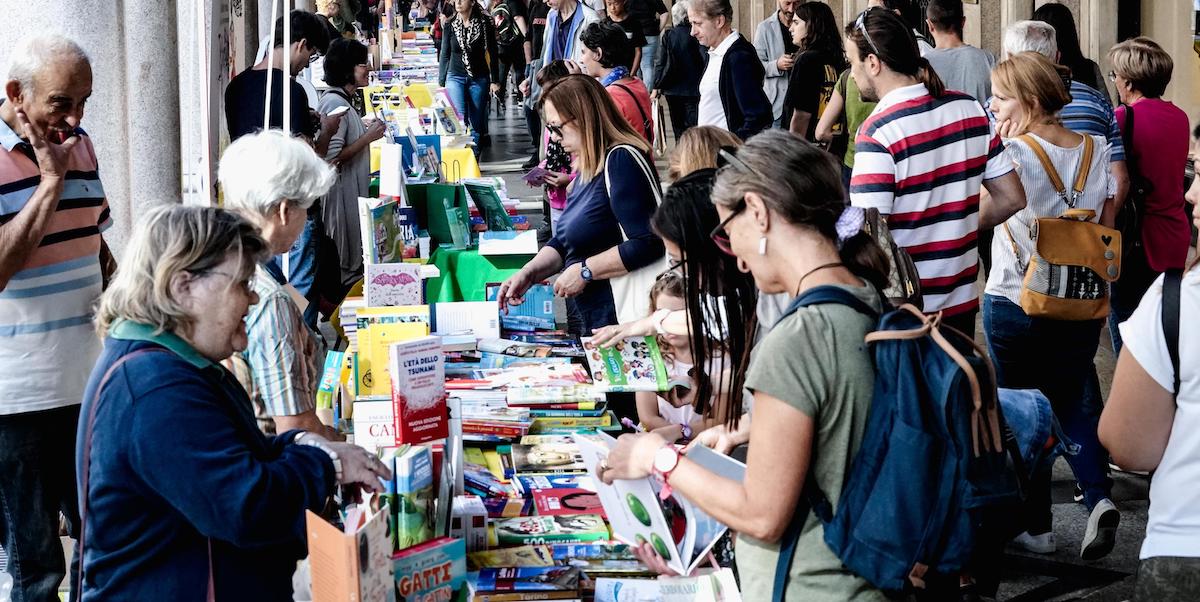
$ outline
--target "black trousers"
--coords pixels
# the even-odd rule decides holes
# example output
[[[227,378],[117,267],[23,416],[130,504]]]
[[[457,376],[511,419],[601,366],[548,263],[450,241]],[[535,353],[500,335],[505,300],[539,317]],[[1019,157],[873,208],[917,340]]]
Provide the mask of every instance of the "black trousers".
[[[698,121],[698,115],[699,97],[665,95],[675,141],[678,142],[682,134],[688,129],[697,125]]]

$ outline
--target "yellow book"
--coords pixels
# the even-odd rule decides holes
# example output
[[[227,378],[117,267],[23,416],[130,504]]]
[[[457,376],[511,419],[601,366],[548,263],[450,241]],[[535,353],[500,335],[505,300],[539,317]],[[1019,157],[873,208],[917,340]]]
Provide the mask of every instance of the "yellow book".
[[[358,370],[358,381],[357,385],[359,397],[372,397],[391,398],[391,380],[388,372],[389,358],[389,348],[392,343],[410,340],[429,335],[429,324],[420,322],[401,322],[372,324],[359,333]]]
[[[464,461],[484,467],[486,467],[487,463],[482,449],[471,447],[463,447],[464,456],[463,457]]]
[[[510,481],[505,477],[505,473],[500,454],[495,450],[486,450],[483,452],[486,462],[486,466],[491,473],[502,482],[507,483]]]

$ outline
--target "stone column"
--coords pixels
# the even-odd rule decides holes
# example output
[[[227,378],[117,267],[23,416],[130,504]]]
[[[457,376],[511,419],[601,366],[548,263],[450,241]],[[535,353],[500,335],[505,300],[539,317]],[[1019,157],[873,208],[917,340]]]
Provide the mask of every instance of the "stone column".
[[[93,72],[93,93],[82,121],[96,149],[114,225],[105,236],[119,257],[137,216],[157,202],[180,202],[180,142],[177,35],[174,3],[151,0],[79,0],[72,2],[30,2],[26,0],[0,0],[0,13],[11,16],[0,21],[0,64],[6,79],[11,46],[22,37],[37,32],[59,32],[75,40],[90,55]]]

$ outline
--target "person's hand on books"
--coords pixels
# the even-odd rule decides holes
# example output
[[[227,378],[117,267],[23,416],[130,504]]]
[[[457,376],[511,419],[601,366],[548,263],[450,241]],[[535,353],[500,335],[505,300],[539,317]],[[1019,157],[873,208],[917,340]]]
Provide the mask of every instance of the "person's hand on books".
[[[519,305],[524,302],[524,295],[534,283],[532,275],[525,269],[521,269],[501,283],[497,296],[501,311],[507,314],[508,305]]]
[[[652,474],[654,458],[657,451],[670,443],[660,435],[650,432],[648,433],[625,434],[618,438],[617,443],[610,451],[606,459],[597,466],[596,478],[607,484],[611,484],[614,480],[620,479],[624,480],[644,478]]]
[[[566,267],[555,281],[554,288],[555,294],[561,297],[568,298],[574,297],[578,295],[583,291],[587,284],[582,275],[582,262],[578,262]]]
[[[739,428],[735,431],[730,431],[726,425],[722,424],[707,429],[695,435],[694,439],[685,447],[685,452],[695,446],[704,446],[722,454],[727,455],[737,446],[748,442],[749,426],[750,419],[748,415],[743,415],[739,423]]]
[[[303,434],[304,444],[316,446],[332,456],[336,456],[341,469],[338,475],[338,484],[343,486],[358,487],[364,490],[382,494],[385,490],[382,480],[389,481],[393,478],[392,470],[376,456],[360,446],[349,443],[330,441],[317,434],[309,432]]]
[[[565,173],[547,170],[543,177],[543,181],[544,183],[557,188],[565,188],[572,180],[572,175],[569,173]]]
[[[629,546],[631,553],[650,570],[662,576],[675,577],[680,574],[670,567],[649,542],[645,542],[640,545]],[[705,570],[710,570],[710,567],[702,563],[695,568],[689,576],[693,578]],[[707,556],[712,569],[720,570],[719,565],[710,551]]]
[[[627,338],[643,336],[653,336],[656,332],[653,315],[648,317],[621,324],[608,326],[593,330],[591,342],[598,347],[609,347]]]

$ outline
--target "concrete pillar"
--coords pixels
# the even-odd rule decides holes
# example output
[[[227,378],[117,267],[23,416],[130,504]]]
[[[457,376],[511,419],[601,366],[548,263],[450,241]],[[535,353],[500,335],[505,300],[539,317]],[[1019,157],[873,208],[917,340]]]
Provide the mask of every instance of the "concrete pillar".
[[[151,0],[77,0],[73,2],[30,2],[26,0],[0,0],[0,13],[11,17],[0,20],[0,63],[5,77],[12,45],[23,36],[37,32],[59,32],[77,41],[91,57],[93,72],[93,93],[82,122],[96,148],[101,174],[115,223],[105,237],[119,256],[138,214],[157,202],[179,202],[180,192],[180,115],[174,108],[179,105],[177,36],[174,3]]]
[[[1188,114],[1194,126],[1200,117],[1200,57],[1193,43],[1194,12],[1190,2],[1142,2],[1142,34],[1154,39],[1173,57],[1174,65],[1172,81],[1163,98],[1173,102]],[[1105,73],[1110,68],[1105,66]]]

